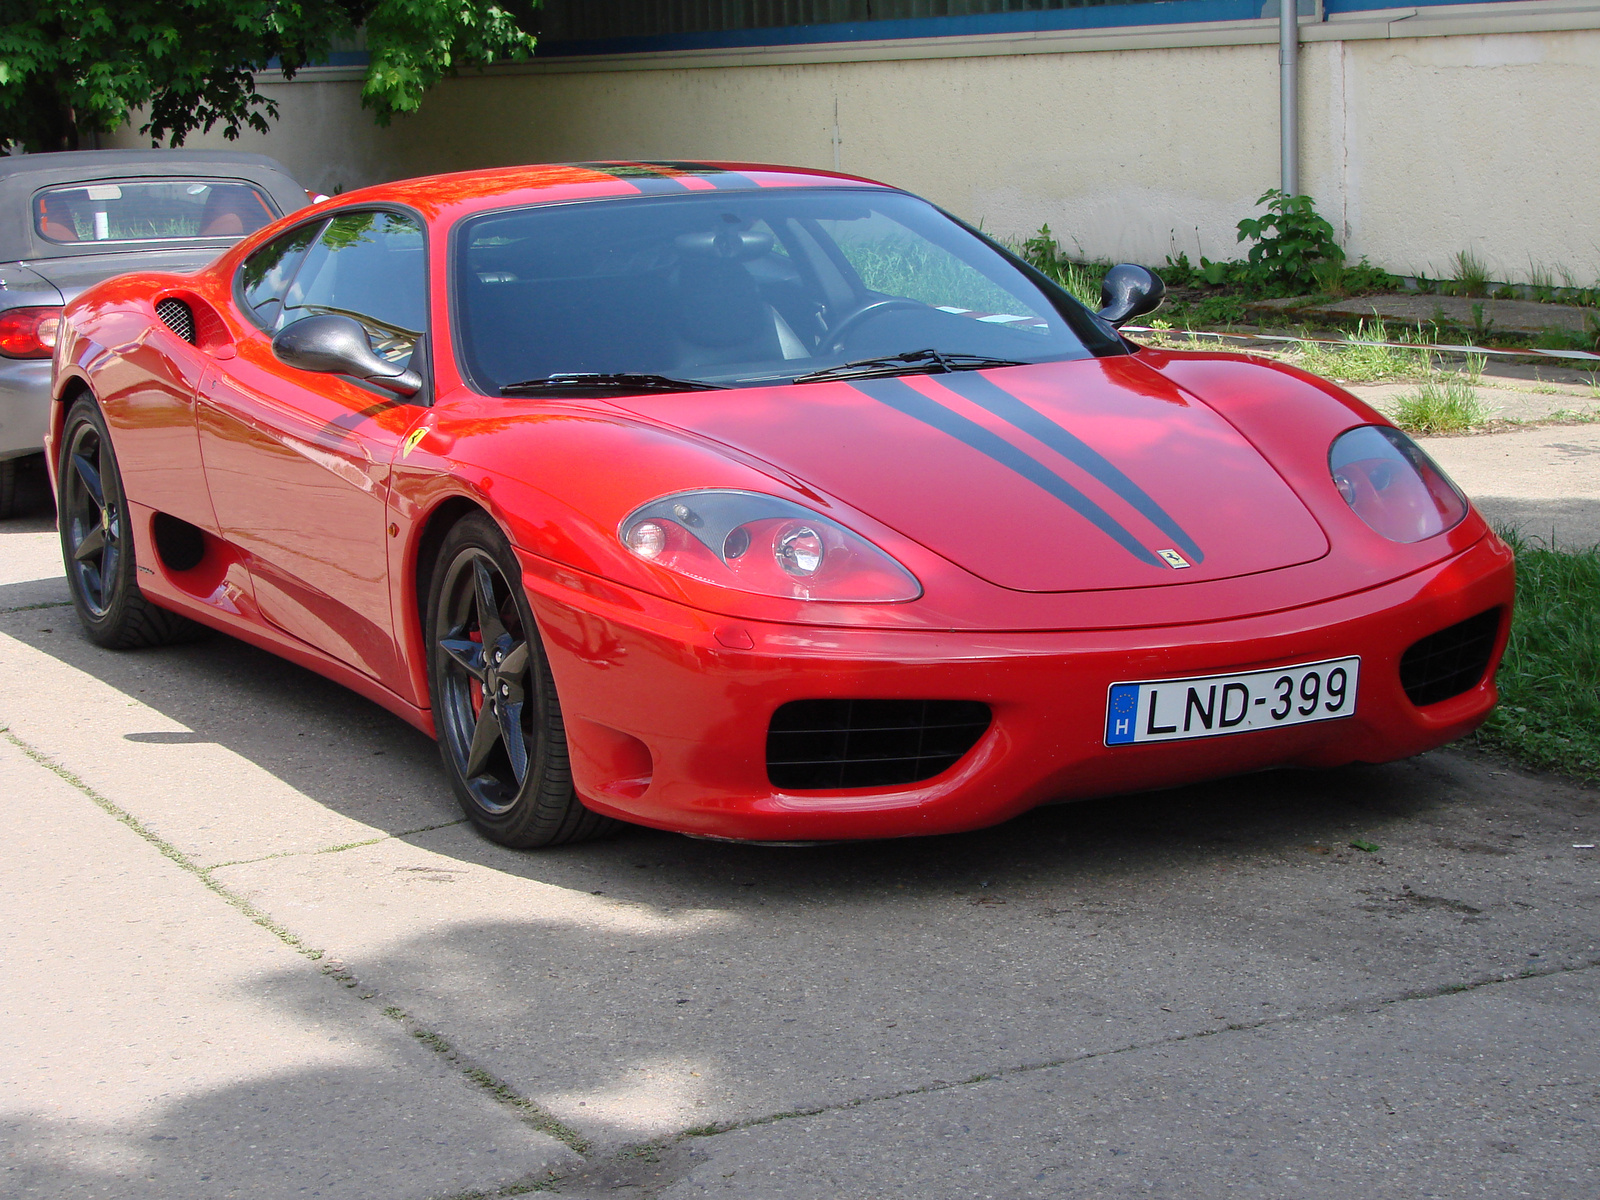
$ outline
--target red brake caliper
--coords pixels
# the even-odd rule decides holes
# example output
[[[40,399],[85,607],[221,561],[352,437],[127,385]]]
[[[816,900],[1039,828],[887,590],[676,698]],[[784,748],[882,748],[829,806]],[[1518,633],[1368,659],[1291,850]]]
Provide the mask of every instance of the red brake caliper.
[[[483,704],[483,686],[477,679],[469,679],[470,697],[473,711],[475,718],[480,714]],[[482,644],[482,631],[475,630],[467,634],[470,640],[477,643]]]

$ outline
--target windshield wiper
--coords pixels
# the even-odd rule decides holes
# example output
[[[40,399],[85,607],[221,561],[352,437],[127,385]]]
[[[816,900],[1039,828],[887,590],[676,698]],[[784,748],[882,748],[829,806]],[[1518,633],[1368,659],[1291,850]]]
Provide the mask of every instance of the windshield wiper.
[[[498,391],[503,395],[536,394],[544,392],[597,390],[619,392],[679,392],[713,390],[727,390],[725,386],[702,381],[673,379],[659,374],[637,373],[606,373],[576,372],[551,375],[502,385]]]
[[[845,379],[883,377],[917,373],[942,373],[966,370],[977,370],[1026,364],[1022,361],[968,354],[944,353],[932,348],[926,348],[892,356],[859,360],[797,376],[791,382],[798,384]]]

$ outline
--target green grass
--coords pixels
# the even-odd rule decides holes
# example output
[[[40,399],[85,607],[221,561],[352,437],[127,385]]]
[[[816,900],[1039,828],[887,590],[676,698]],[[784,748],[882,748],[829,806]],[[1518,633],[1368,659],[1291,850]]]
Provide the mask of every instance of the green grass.
[[[1394,423],[1411,433],[1423,436],[1463,432],[1488,420],[1489,414],[1469,380],[1456,376],[1449,376],[1439,380],[1425,383],[1415,392],[1399,397],[1390,416]]]
[[[1344,344],[1331,345],[1309,342],[1299,343],[1297,364],[1310,372],[1343,382],[1363,383],[1397,379],[1430,379],[1434,372],[1433,355],[1419,330],[1407,328],[1392,336],[1382,318],[1375,317],[1371,322],[1361,321],[1355,331],[1346,335]],[[1358,344],[1370,342],[1399,342],[1408,344],[1404,348]]]
[[[1101,307],[1100,285],[1107,268],[1098,264],[1083,264],[1064,262],[1052,275],[1062,287],[1093,312]]]
[[[1239,294],[1223,292],[1200,297],[1192,302],[1174,301],[1170,300],[1159,310],[1171,324],[1188,329],[1205,329],[1228,328],[1244,322],[1246,315],[1246,302]]]
[[[1476,736],[1480,743],[1536,768],[1554,770],[1591,781],[1600,781],[1600,547],[1572,551],[1535,544],[1502,530],[1517,554],[1516,609],[1508,648],[1498,676],[1502,702]]]
[[[1056,282],[1093,312],[1101,308],[1100,283],[1112,264],[1108,262],[1077,262],[1068,258],[1046,223],[1033,237],[1011,245],[1012,250],[1041,272]]]
[[[1452,259],[1453,272],[1451,283],[1454,294],[1467,297],[1486,297],[1489,293],[1488,267],[1471,248],[1456,252]]]

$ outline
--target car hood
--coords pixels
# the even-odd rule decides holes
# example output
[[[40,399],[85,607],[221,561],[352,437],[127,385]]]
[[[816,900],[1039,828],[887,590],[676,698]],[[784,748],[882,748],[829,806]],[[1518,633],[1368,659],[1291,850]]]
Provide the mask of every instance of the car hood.
[[[1324,532],[1281,475],[1232,425],[1203,402],[1129,356],[971,372],[630,398],[620,405],[651,419],[714,439],[765,461],[870,516],[990,582],[1016,591],[1057,592],[1174,585],[1264,572],[1316,560],[1330,550]]]
[[[114,276],[135,272],[154,271],[173,273],[188,273],[199,269],[215,259],[221,251],[215,246],[193,250],[136,250],[113,253],[30,259],[21,264],[50,283],[61,293],[64,303],[68,303],[89,286]]]

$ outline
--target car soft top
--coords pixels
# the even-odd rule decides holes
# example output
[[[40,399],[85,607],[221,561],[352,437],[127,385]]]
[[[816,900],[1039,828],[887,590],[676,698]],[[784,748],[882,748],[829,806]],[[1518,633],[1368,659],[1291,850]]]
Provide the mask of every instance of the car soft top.
[[[307,205],[308,195],[280,163],[265,155],[234,151],[152,149],[86,151],[0,156],[0,262],[105,253],[107,248],[89,241],[80,245],[52,243],[36,233],[31,216],[31,199],[41,188],[122,178],[199,177],[227,178],[254,184],[266,192],[285,215]],[[236,237],[214,238],[218,248],[231,243]],[[194,246],[196,239],[183,239],[184,246]]]

